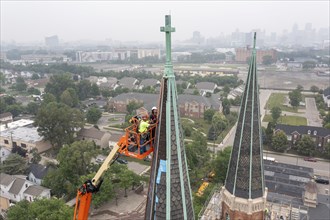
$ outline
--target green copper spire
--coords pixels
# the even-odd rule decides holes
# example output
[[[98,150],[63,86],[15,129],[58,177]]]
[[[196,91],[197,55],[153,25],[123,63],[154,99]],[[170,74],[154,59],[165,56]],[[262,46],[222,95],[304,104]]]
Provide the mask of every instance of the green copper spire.
[[[188,169],[181,124],[180,119],[179,108],[177,100],[178,97],[174,73],[171,58],[171,32],[176,31],[171,25],[171,15],[165,15],[165,27],[161,27],[161,32],[165,32],[166,36],[166,60],[160,93],[158,123],[155,139],[155,145],[152,162],[148,194],[148,198],[146,206],[145,220],[162,220],[179,219],[188,220],[195,219],[194,214]]]
[[[175,32],[175,28],[173,27],[171,27],[171,17],[170,15],[166,15],[165,18],[165,27],[162,27],[160,28],[161,32],[165,32],[166,34],[166,59],[164,75],[166,77],[174,77],[173,67],[171,57],[171,32]]]

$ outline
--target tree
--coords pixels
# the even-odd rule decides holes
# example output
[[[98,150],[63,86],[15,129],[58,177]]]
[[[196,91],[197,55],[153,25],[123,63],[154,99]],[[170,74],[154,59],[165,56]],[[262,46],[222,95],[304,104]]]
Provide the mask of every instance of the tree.
[[[75,90],[71,88],[66,89],[61,95],[60,98],[61,102],[71,107],[76,107],[79,101],[78,97]]]
[[[35,148],[33,149],[32,149],[30,153],[32,153],[32,156],[31,163],[36,164],[37,164],[41,161],[41,157],[36,148]]]
[[[36,115],[37,115],[38,109],[39,109],[39,105],[37,103],[33,102],[29,102],[27,106],[26,105],[26,110],[29,114]]]
[[[27,89],[27,91],[29,94],[36,95],[40,95],[41,93],[39,89],[32,87],[31,87]]]
[[[9,105],[6,110],[7,111],[11,113],[12,113],[13,117],[16,117],[23,112],[23,108],[21,104],[12,104],[14,105]]]
[[[314,61],[306,61],[304,62],[303,63],[303,69],[314,69],[316,66],[316,62]]]
[[[61,95],[66,89],[71,88],[75,88],[74,83],[70,74],[66,73],[68,74],[63,74],[53,75],[50,77],[50,81],[46,84],[45,91],[46,93],[50,93],[54,95],[58,101],[59,100]]]
[[[264,143],[267,144],[271,144],[273,137],[273,133],[274,133],[273,129],[275,128],[275,123],[273,122],[269,122],[265,131],[265,138]]]
[[[95,83],[93,83],[91,87],[91,94],[92,96],[96,96],[100,95],[100,91],[98,85]]]
[[[228,125],[228,121],[227,118],[221,113],[217,112],[213,115],[212,120],[212,124],[217,132],[221,132],[226,129]]]
[[[72,109],[66,105],[61,103],[51,102],[46,105],[42,105],[39,110],[35,120],[35,126],[38,126],[38,133],[43,136],[46,140],[50,141],[53,146],[60,147],[64,144],[69,144],[73,142],[74,137],[75,129],[82,128],[84,123],[84,119],[83,115],[80,111],[76,109]]]
[[[273,120],[273,121],[275,124],[280,117],[282,112],[282,111],[280,107],[278,106],[276,106],[271,109],[271,113]]]
[[[267,56],[263,56],[262,59],[262,64],[265,65],[272,65],[270,64],[274,63],[274,61],[271,55],[265,55]]]
[[[45,93],[47,94],[43,95],[44,100],[42,101],[42,105],[47,105],[47,104],[52,102],[56,102],[56,98],[53,94],[49,93]]]
[[[298,141],[297,146],[297,151],[301,154],[307,156],[312,156],[314,154],[315,150],[315,144],[312,139],[311,137],[306,135],[305,137],[304,135],[302,139]]]
[[[211,123],[213,115],[214,115],[216,111],[215,110],[210,108],[210,109],[205,110],[204,113],[204,120],[210,123]]]
[[[290,92],[289,93],[290,105],[291,103],[292,107],[298,107],[301,101],[302,101],[302,97],[301,92],[299,89],[296,89]]]
[[[27,169],[27,162],[24,158],[17,154],[13,153],[14,154],[10,154],[7,158],[3,163],[4,164],[0,164],[0,172],[3,172],[11,175],[20,174],[25,174],[25,173]]]
[[[227,96],[228,95],[230,91],[230,87],[227,85],[226,84],[223,88],[224,95],[225,93],[226,95],[224,96]]]
[[[284,152],[288,147],[288,142],[286,134],[282,131],[281,131],[279,132],[278,132],[273,136],[272,141],[272,145],[271,145],[274,150],[280,152]]]
[[[127,112],[131,115],[135,114],[134,113],[134,109],[135,110],[143,106],[143,103],[132,101],[131,100],[127,106]]]
[[[208,136],[208,140],[212,140],[213,141],[217,139],[218,135],[213,125],[211,125],[210,129],[209,127],[207,138]]]
[[[312,87],[311,85],[310,91],[314,93],[318,93],[320,89],[316,86],[314,84]]]
[[[89,96],[91,89],[91,83],[87,80],[82,80],[78,83],[77,87],[78,93],[77,91],[80,100],[84,100]]]
[[[302,85],[298,84],[296,88],[296,90],[299,90],[300,92],[303,91],[304,87]]]
[[[134,178],[133,180],[133,175],[135,174],[134,172],[127,169],[122,170],[118,175],[119,180],[120,178],[120,184],[119,182],[120,187],[124,189],[125,193],[125,195],[123,196],[127,197],[127,189],[132,185]]]
[[[47,219],[51,220],[64,219],[73,219],[73,212],[71,208],[65,204],[65,203],[62,199],[52,198],[48,199],[46,198],[42,198],[32,202],[28,202],[27,200],[23,200],[10,207],[8,210],[7,215],[8,220],[14,220],[37,219]]]
[[[325,157],[328,159],[330,159],[330,142],[326,144],[325,149]]]
[[[232,149],[232,147],[227,147],[222,151],[218,151],[218,152],[215,159],[212,163],[213,164],[212,167],[214,167],[215,177],[214,179],[216,183],[217,182],[224,183],[226,178],[228,166]]]
[[[224,116],[225,115],[229,115],[230,113],[230,102],[226,97],[225,99],[223,99],[222,103],[223,111]]]
[[[19,76],[20,77],[17,77],[15,85],[15,89],[18,91],[25,91],[27,88],[27,84],[26,84],[24,79],[23,78]]]
[[[75,196],[77,187],[81,185],[80,178],[81,176],[89,174],[96,171],[96,168],[91,163],[91,159],[97,156],[100,152],[97,148],[93,142],[85,141],[78,141],[68,145],[64,145],[60,150],[57,156],[59,163],[57,170],[52,170],[48,172],[43,181],[43,185],[51,189],[52,189],[52,193],[58,197],[65,195],[69,198]]]
[[[323,119],[323,124],[322,122],[323,126],[324,127],[328,124],[330,123],[330,110]]]
[[[39,79],[40,78],[39,74],[35,73],[34,72],[31,78],[33,80]]]
[[[96,124],[101,117],[102,115],[101,111],[97,108],[95,107],[93,107],[89,109],[86,116],[87,120],[87,122],[92,124]]]

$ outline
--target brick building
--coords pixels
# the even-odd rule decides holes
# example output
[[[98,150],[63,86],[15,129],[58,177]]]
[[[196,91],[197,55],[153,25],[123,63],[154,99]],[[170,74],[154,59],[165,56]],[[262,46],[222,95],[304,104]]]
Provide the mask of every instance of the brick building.
[[[247,62],[248,58],[251,57],[252,49],[248,48],[236,48],[235,51],[236,51],[236,55],[235,60],[238,62]],[[269,49],[271,50],[257,50],[256,62],[258,63],[262,63],[263,59],[263,57],[268,55],[272,57],[273,60],[276,60],[277,58],[277,51],[273,49]]]

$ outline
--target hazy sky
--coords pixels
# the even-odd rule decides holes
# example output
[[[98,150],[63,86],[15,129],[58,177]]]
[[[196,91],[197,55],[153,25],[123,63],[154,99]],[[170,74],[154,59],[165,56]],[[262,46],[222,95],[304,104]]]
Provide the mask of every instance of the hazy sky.
[[[329,27],[329,13],[330,7],[329,0],[317,1],[234,1],[120,1],[65,1],[61,0],[53,1],[23,1],[1,0],[1,41],[27,42],[32,41],[44,41],[44,37],[56,35],[62,40],[71,41],[87,39],[98,40],[103,40],[107,38],[124,41],[162,41],[165,35],[159,31],[160,26],[164,26],[164,16],[170,12],[172,16],[172,25],[176,27],[176,32],[173,36],[173,40],[182,40],[191,38],[193,31],[198,30],[204,37],[216,37],[223,33],[230,33],[238,29],[245,32],[255,29],[265,29],[267,33],[274,32],[282,33],[284,29],[291,30],[294,23],[298,24],[299,29],[304,29],[306,23],[311,22],[316,29]]]

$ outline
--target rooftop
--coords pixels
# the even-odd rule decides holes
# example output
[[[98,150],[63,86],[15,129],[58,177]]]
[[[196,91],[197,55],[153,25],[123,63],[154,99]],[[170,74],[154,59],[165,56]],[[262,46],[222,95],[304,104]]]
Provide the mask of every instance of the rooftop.
[[[18,128],[13,128],[2,131],[1,130],[1,135],[2,137],[10,139],[12,136],[13,140],[20,140],[25,142],[34,143],[42,140],[43,138],[39,135],[36,127],[16,127]]]

